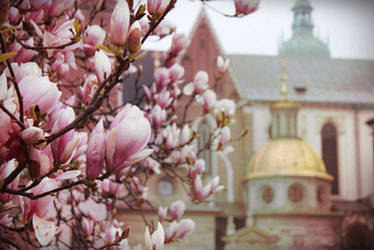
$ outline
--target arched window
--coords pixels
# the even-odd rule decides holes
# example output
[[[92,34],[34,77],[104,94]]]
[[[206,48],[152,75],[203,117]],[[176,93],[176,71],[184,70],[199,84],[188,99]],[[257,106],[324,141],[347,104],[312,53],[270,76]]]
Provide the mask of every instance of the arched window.
[[[199,158],[201,158],[205,160],[206,166],[206,174],[210,175],[212,174],[212,170],[211,166],[212,162],[212,154],[211,150],[210,150],[205,147],[209,147],[209,140],[211,133],[211,129],[206,118],[203,118],[200,123],[198,129],[198,133],[199,135],[197,144],[198,148],[202,150],[199,156]]]
[[[330,123],[326,123],[322,128],[321,135],[322,133],[322,157],[326,167],[327,172],[332,175],[334,179],[332,183],[332,191],[331,189],[332,194],[338,194],[339,192],[338,177],[338,160],[337,135],[337,131],[334,125]]]

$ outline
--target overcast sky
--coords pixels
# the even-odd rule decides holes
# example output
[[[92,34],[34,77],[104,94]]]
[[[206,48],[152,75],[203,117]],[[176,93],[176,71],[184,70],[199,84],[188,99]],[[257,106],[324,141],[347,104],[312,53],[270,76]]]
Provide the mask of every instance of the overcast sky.
[[[243,54],[276,55],[278,51],[278,44],[282,37],[287,40],[291,35],[292,14],[291,9],[296,0],[262,0],[258,11],[243,18],[227,18],[206,7],[205,8],[223,51],[227,54]],[[374,60],[374,0],[310,0],[313,7],[312,19],[315,25],[315,33],[323,40],[329,43],[332,58],[349,58]],[[178,32],[189,34],[203,5],[198,0],[179,0],[175,9],[169,14],[168,19],[176,24]],[[234,13],[234,6],[233,1],[216,1],[206,3],[223,13]],[[171,39],[164,39],[157,42],[150,42],[144,46],[149,49],[163,50],[169,46]]]

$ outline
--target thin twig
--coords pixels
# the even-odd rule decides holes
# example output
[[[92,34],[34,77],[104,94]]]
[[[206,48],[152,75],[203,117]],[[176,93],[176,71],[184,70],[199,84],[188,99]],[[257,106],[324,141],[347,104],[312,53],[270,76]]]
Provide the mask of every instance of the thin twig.
[[[20,116],[20,120],[22,124],[24,122],[23,111],[23,101],[18,84],[16,79],[15,74],[12,67],[10,62],[8,58],[6,61],[7,66],[12,77],[13,78],[12,81],[16,91],[17,97],[19,102]],[[2,34],[0,34],[0,40],[2,48],[2,53],[6,53],[6,49]]]

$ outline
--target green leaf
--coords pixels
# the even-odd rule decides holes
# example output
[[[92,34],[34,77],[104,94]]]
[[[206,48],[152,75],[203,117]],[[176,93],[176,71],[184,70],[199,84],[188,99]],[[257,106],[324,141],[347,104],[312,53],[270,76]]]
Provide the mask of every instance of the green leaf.
[[[0,62],[6,61],[7,60],[15,56],[17,54],[14,52],[10,52],[6,53],[0,54]]]

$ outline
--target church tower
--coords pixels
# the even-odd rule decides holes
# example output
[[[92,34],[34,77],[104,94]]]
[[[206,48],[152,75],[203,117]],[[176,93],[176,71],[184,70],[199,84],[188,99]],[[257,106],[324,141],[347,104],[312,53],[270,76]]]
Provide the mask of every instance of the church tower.
[[[313,9],[309,1],[310,0],[296,0],[296,1],[292,9],[293,13],[292,36],[289,40],[282,42],[282,43],[279,49],[279,55],[296,56],[311,56],[326,57],[330,57],[330,53],[328,45],[324,42],[314,35],[314,25],[312,19],[312,13]]]

